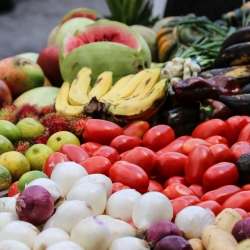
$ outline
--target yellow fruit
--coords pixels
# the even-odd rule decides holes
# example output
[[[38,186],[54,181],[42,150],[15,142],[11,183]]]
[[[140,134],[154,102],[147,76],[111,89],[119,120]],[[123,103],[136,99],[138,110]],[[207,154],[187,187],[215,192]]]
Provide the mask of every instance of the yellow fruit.
[[[9,140],[4,136],[0,135],[0,155],[4,153],[9,151],[13,151],[14,149],[14,147],[10,140]]]
[[[48,146],[55,152],[59,151],[60,147],[65,144],[74,144],[80,146],[80,142],[78,138],[72,133],[67,131],[59,131],[50,136],[47,142],[47,146]]]
[[[42,171],[43,166],[46,160],[54,151],[48,146],[44,144],[34,144],[26,151],[25,156],[27,159],[29,161],[31,170],[37,170]]]
[[[13,182],[18,181],[21,176],[25,173],[29,171],[30,171],[30,166],[29,162],[23,154],[16,151],[8,151],[10,152],[6,152],[0,155],[0,165],[1,165],[8,169],[11,174]]]

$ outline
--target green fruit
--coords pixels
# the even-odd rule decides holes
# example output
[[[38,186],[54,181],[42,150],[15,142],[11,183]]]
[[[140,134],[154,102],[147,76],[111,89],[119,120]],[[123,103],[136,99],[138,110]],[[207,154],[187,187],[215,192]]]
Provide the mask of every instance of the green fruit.
[[[119,22],[104,20],[99,20],[92,24],[86,26],[82,29],[78,31],[73,35],[69,34],[65,37],[61,45],[60,58],[60,69],[64,81],[72,82],[81,68],[87,67],[92,69],[92,78],[91,85],[93,85],[100,74],[105,71],[113,71],[113,84],[122,77],[130,74],[134,74],[145,68],[149,67],[151,63],[151,53],[148,45],[141,35],[128,26]]]
[[[47,145],[55,152],[59,151],[60,147],[65,144],[74,144],[80,146],[80,142],[78,138],[72,133],[67,131],[59,131],[50,136],[47,142]]]
[[[2,191],[8,189],[12,183],[12,179],[11,174],[7,168],[1,165],[0,166],[0,191]]]
[[[27,91],[14,100],[13,104],[17,107],[20,107],[25,104],[28,103],[31,105],[36,105],[37,107],[41,107],[53,105],[55,104],[55,100],[57,96],[59,89],[58,87],[53,87],[46,86],[42,87],[38,87]]]
[[[54,151],[48,146],[44,144],[34,144],[26,151],[25,156],[28,160],[30,164],[31,170],[37,170],[42,171],[43,167],[44,164],[46,160]]]
[[[6,152],[12,151],[16,150],[15,149],[13,145],[12,142],[5,137],[1,135],[0,136],[0,155]]]
[[[39,178],[48,178],[48,176],[44,173],[41,171],[36,170],[32,170],[32,171],[27,172],[23,174],[20,178],[18,182],[18,191],[19,193],[23,191],[25,189],[26,185],[30,183],[32,181]]]
[[[21,135],[19,130],[14,123],[11,122],[6,120],[0,120],[0,135],[2,135],[12,142],[13,142],[17,141],[21,139]]]
[[[44,127],[40,122],[33,118],[28,118],[30,117],[20,120],[16,125],[16,126],[19,130],[21,134],[21,138],[24,140],[31,140],[35,137],[41,135],[44,131]]]

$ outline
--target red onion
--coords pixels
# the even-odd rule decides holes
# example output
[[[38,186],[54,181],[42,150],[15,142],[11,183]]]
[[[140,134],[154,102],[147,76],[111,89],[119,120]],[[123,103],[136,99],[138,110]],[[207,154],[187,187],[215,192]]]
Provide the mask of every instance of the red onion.
[[[159,221],[150,226],[147,231],[145,237],[145,239],[149,244],[151,248],[154,248],[155,244],[164,237],[172,235],[180,236],[183,237],[183,235],[181,231],[173,222],[167,221]]]
[[[154,250],[193,250],[192,246],[190,244],[187,240],[180,236],[175,235],[171,235],[163,238],[155,244]]]
[[[38,226],[46,222],[53,213],[54,211],[54,202],[53,198],[49,192],[43,187],[41,186],[36,185],[28,187],[21,192],[17,198],[16,203],[16,212],[19,219],[19,220],[28,222],[36,226]]]
[[[250,238],[250,217],[246,217],[248,218],[244,218],[235,223],[234,227],[233,227],[231,232],[233,236],[234,236],[238,243],[248,238]]]

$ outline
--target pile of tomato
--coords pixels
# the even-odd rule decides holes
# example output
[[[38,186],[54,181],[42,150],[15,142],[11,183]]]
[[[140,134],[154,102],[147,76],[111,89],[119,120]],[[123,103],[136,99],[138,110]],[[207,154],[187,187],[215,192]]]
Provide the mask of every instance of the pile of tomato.
[[[173,221],[178,212],[185,207],[195,205],[211,209],[216,215],[226,207],[235,208],[244,218],[250,216],[250,184],[239,184],[239,172],[235,163],[242,154],[250,152],[250,116],[233,116],[226,120],[216,119],[208,120],[198,125],[190,135],[186,135],[176,138],[173,129],[167,125],[158,125],[151,127],[148,122],[140,120],[131,122],[123,128],[109,121],[96,119],[91,119],[86,122],[82,136],[83,142],[81,146],[70,144],[63,145],[59,150],[48,157],[43,170],[50,177],[56,163],[67,161],[73,161],[83,166],[89,174],[98,173],[107,175],[113,181],[113,192],[126,188],[132,188],[142,193],[153,191],[161,192],[169,198],[172,203],[174,211]]]

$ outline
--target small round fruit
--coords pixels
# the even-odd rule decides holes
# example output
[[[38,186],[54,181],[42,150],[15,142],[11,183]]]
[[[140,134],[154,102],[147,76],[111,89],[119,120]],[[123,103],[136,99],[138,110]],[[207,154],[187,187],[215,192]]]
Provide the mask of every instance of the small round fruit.
[[[4,136],[12,142],[13,142],[17,141],[21,139],[21,134],[19,130],[14,123],[11,122],[6,120],[0,120],[0,135],[2,135]]]
[[[12,180],[13,182],[18,181],[21,176],[25,173],[29,171],[30,171],[30,165],[28,161],[24,155],[23,154],[16,151],[9,151],[11,152],[6,152],[0,155],[0,165],[1,165],[8,169],[12,177]]]
[[[50,136],[47,142],[47,145],[55,152],[59,151],[60,147],[65,144],[74,144],[80,146],[80,144],[81,144],[79,140],[73,133],[66,131],[59,131]]]
[[[24,140],[31,140],[35,137],[41,135],[44,131],[44,127],[40,122],[33,118],[28,117],[19,121],[16,125],[16,126],[19,130],[21,134],[21,138]]]
[[[40,171],[36,170],[32,170],[32,171],[27,172],[22,175],[19,180],[17,185],[18,189],[18,191],[19,193],[23,191],[25,189],[26,185],[30,183],[32,181],[39,178],[48,178],[48,176],[44,173]]]
[[[0,135],[0,155],[6,152],[13,151],[14,151],[14,147],[10,140],[9,140],[4,136]]]
[[[9,170],[5,167],[1,165],[0,166],[0,191],[6,190],[7,189],[11,186],[12,180],[11,174],[10,174]]]
[[[48,146],[44,144],[34,144],[26,151],[25,156],[27,159],[29,161],[31,170],[37,170],[42,171],[43,167],[44,164],[46,160],[54,151]]]

